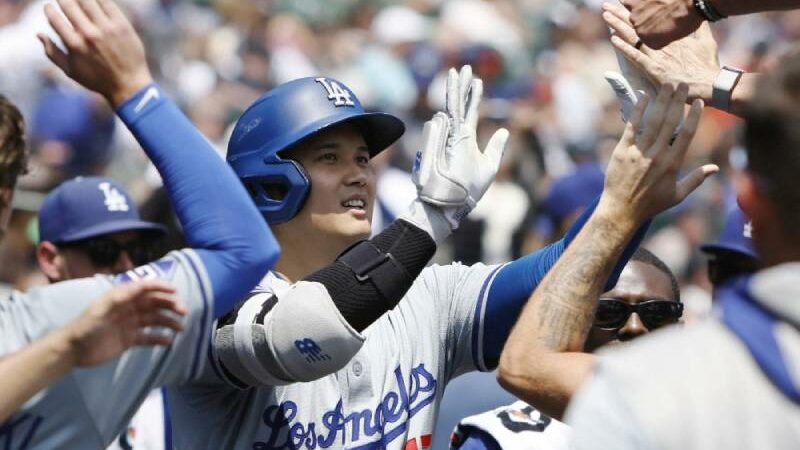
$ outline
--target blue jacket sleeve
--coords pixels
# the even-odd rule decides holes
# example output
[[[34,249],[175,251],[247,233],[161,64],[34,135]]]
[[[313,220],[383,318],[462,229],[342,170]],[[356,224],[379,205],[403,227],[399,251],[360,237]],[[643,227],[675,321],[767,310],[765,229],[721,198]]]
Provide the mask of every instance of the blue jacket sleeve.
[[[215,317],[221,317],[256,284],[277,259],[280,247],[235,174],[187,118],[156,84],[150,84],[118,107],[117,113],[139,142],[160,173],[184,231],[188,245],[196,250],[204,264],[213,289]]]
[[[583,212],[561,240],[516,260],[500,269],[489,290],[483,321],[484,332],[482,341],[484,358],[482,370],[496,367],[505,341],[529,297],[567,247],[577,235],[588,220],[599,202],[599,197]],[[615,285],[623,268],[640,244],[649,227],[648,221],[636,233],[624,250],[606,283],[604,290],[609,290]]]

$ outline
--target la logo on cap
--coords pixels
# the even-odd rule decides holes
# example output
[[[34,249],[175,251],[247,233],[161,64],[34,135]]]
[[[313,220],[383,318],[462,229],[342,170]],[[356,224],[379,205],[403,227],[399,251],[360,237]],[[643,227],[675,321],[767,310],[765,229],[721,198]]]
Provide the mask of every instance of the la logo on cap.
[[[126,197],[119,192],[116,188],[112,187],[110,183],[106,182],[103,182],[98,185],[98,189],[102,191],[104,196],[104,202],[109,212],[122,211],[129,211],[129,206]]]
[[[749,221],[744,224],[743,231],[743,236],[747,238],[752,238],[752,221]]]

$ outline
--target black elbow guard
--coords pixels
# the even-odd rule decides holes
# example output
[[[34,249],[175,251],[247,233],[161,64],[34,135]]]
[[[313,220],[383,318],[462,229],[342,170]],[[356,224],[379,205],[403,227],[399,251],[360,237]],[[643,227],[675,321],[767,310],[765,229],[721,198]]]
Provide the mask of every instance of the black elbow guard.
[[[370,240],[360,241],[343,252],[332,265],[310,275],[305,280],[319,282],[326,287],[338,309],[353,328],[360,332],[386,312],[394,308],[404,295],[435,252],[436,244],[428,233],[403,220],[396,220],[384,231]]]

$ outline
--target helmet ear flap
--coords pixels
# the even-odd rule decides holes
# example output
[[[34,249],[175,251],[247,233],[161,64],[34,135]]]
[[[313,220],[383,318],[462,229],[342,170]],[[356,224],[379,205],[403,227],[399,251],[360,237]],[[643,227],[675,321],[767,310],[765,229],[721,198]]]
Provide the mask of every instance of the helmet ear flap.
[[[264,162],[259,170],[255,170],[250,174],[240,173],[239,177],[262,215],[268,223],[273,224],[283,223],[292,219],[300,210],[303,206],[311,188],[310,180],[304,168],[297,161],[287,160],[273,161]]]

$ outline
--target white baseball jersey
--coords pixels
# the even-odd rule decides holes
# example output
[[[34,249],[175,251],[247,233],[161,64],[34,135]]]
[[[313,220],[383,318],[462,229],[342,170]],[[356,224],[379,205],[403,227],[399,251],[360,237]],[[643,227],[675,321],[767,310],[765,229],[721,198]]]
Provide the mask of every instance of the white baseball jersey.
[[[717,318],[693,327],[665,329],[640,338],[635,343],[604,351],[595,375],[572,401],[567,412],[567,423],[573,425],[575,449],[612,448],[616,450],[639,449],[743,449],[797,449],[800,445],[800,406],[779,390],[763,372],[743,342]],[[790,377],[800,386],[800,263],[780,265],[757,273],[752,278],[754,300],[783,318],[776,330],[775,338],[781,354],[788,363]]]
[[[68,281],[34,289],[26,293],[15,292],[6,300],[0,302],[0,355],[8,354],[74,319],[115,283],[137,278],[159,278],[170,282],[176,289],[176,298],[182,301],[188,312],[184,320],[185,329],[176,335],[170,346],[135,347],[125,352],[122,356],[97,367],[75,369],[36,395],[0,426],[0,445],[4,449],[24,450],[81,449],[104,449],[124,429],[139,406],[154,387],[187,382],[198,374],[204,352],[210,345],[213,315],[213,301],[211,288],[201,260],[193,250],[176,251],[155,262],[114,277],[104,276]]]
[[[483,309],[490,284],[499,267],[482,265],[468,266],[455,265],[426,267],[397,306],[364,330],[365,342],[354,358],[338,372],[310,382],[238,390],[220,380],[226,377],[211,352],[202,380],[167,390],[174,426],[174,441],[177,449],[248,449],[258,450],[335,448],[408,450],[429,448],[438,408],[446,383],[458,374],[477,369],[476,359],[481,357],[480,340]],[[273,292],[278,302],[291,285],[270,272],[257,290]],[[297,350],[308,351],[309,362],[324,356],[324,349],[300,345]]]
[[[458,449],[470,433],[474,433],[476,429],[491,436],[503,450],[568,450],[571,438],[571,430],[567,425],[544,414],[532,406],[523,401],[518,401],[512,404],[500,407],[493,410],[465,418],[458,425],[454,433],[451,445],[451,449]]]
[[[166,394],[162,388],[152,390],[123,431],[106,450],[171,450],[171,435],[169,431],[169,417],[166,405]]]

